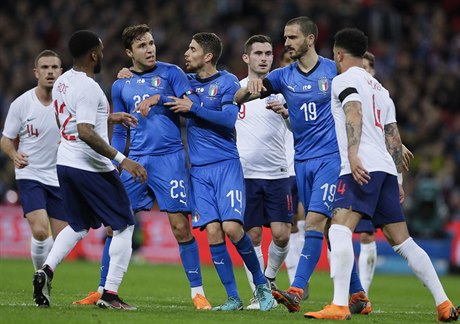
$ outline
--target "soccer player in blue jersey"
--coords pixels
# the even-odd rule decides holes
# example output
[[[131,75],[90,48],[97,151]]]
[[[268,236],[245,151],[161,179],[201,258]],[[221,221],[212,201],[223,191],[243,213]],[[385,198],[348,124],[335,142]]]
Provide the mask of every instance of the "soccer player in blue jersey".
[[[314,47],[318,34],[316,25],[309,17],[297,17],[287,22],[284,30],[285,46],[290,52],[291,56],[296,62],[285,67],[274,70],[263,80],[249,80],[247,87],[242,88],[236,93],[235,100],[239,103],[268,96],[273,93],[282,93],[286,100],[294,139],[295,157],[295,168],[299,197],[307,213],[305,223],[305,240],[294,280],[287,291],[275,290],[273,294],[276,300],[285,305],[291,313],[300,311],[300,302],[305,288],[320,258],[324,231],[331,218],[331,207],[336,189],[336,184],[340,169],[340,159],[334,127],[334,121],[330,109],[330,85],[337,72],[334,61],[322,57],[317,54]],[[351,295],[364,292],[355,268],[351,281],[350,290]],[[358,312],[371,312],[371,306],[366,296],[365,307]]]
[[[225,71],[217,71],[216,64],[222,53],[222,43],[218,36],[212,33],[199,33],[194,35],[188,49],[185,53],[185,63],[187,71],[196,72],[188,75],[195,94],[182,98],[178,96],[170,97],[173,101],[165,104],[174,112],[187,114],[187,138],[190,163],[192,212],[193,227],[206,229],[213,262],[220,278],[227,291],[228,299],[225,303],[212,309],[224,311],[241,310],[243,306],[238,293],[231,260],[225,241],[225,234],[229,237],[252,274],[261,311],[270,310],[274,301],[266,279],[262,272],[249,236],[243,231],[243,220],[245,209],[245,189],[243,173],[235,140],[235,125],[239,109],[232,99],[239,86],[239,81],[234,75]],[[138,108],[143,111],[153,103],[148,99]]]
[[[155,198],[161,210],[167,212],[172,231],[178,242],[181,260],[191,288],[191,296],[196,309],[211,309],[203,290],[198,246],[192,233],[188,219],[190,208],[187,197],[188,192],[188,171],[186,163],[184,147],[181,139],[180,122],[179,115],[174,113],[158,102],[146,118],[139,118],[138,126],[129,128],[129,157],[144,166],[149,175],[146,183],[135,182],[127,172],[122,172],[120,176],[129,196],[134,211],[150,210]],[[191,92],[191,87],[186,75],[177,65],[156,61],[156,48],[149,26],[143,24],[126,27],[122,34],[122,40],[127,55],[131,58],[133,65],[133,74],[131,78],[119,79],[115,81],[112,87],[112,96],[114,112],[123,112],[135,114],[134,110],[141,101],[149,97],[172,96],[180,97]],[[120,151],[124,151],[127,138],[127,129],[120,125],[115,125],[111,144]]]

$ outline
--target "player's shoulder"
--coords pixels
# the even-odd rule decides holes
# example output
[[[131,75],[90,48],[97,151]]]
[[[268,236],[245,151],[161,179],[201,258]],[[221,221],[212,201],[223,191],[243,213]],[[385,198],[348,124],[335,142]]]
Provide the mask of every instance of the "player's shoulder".
[[[322,57],[324,56],[319,56],[318,58],[320,63],[320,67],[323,71],[327,71],[327,73],[332,75],[333,76],[337,75],[337,70],[336,63],[332,60],[328,58]]]
[[[239,88],[240,87],[240,83],[238,79],[234,74],[229,72],[225,70],[221,71],[219,71],[219,77],[222,81],[223,79],[223,83],[228,86],[231,87],[235,86]]]
[[[179,72],[180,73],[184,73],[182,69],[177,65],[170,63],[159,61],[157,61],[156,65],[159,71],[160,70],[164,70],[171,73],[175,73]]]
[[[31,102],[33,101],[34,92],[36,88],[36,87],[33,88],[28,90],[23,93],[16,98],[10,105],[10,109],[19,109],[26,106]]]

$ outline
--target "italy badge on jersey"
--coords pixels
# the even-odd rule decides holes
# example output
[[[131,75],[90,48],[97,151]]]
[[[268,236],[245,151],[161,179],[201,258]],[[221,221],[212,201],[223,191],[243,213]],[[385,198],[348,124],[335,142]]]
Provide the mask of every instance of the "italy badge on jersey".
[[[152,86],[154,87],[158,87],[160,85],[161,81],[162,80],[158,77],[153,77],[151,81]]]
[[[209,96],[216,96],[218,89],[218,85],[216,84],[211,84],[208,91]]]
[[[327,91],[329,87],[327,78],[326,77],[322,77],[318,79],[318,85],[319,89],[321,92],[325,92]]]

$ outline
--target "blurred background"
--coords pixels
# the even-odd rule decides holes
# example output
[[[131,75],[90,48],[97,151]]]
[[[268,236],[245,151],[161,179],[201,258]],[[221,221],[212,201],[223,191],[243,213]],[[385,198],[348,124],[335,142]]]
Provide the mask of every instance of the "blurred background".
[[[244,41],[252,34],[268,34],[275,44],[275,68],[283,48],[283,30],[285,22],[294,17],[304,15],[312,17],[319,27],[317,53],[331,59],[334,33],[344,27],[359,27],[369,36],[369,50],[376,55],[376,76],[390,92],[396,104],[398,122],[403,142],[415,155],[410,172],[405,173],[404,187],[406,194],[405,210],[412,235],[424,239],[453,239],[458,244],[460,213],[460,0],[423,1],[401,0],[273,0],[269,1],[247,0],[160,1],[82,0],[1,0],[0,7],[0,129],[2,129],[9,105],[17,96],[36,85],[32,69],[35,56],[43,49],[53,49],[62,56],[65,71],[72,65],[67,49],[68,38],[77,29],[90,29],[99,34],[105,46],[103,68],[97,79],[110,101],[111,86],[119,69],[130,64],[121,42],[121,33],[124,27],[133,24],[146,23],[151,26],[157,49],[157,59],[183,66],[183,55],[194,33],[202,31],[215,32],[223,41],[225,49],[218,68],[228,70],[241,78],[246,76],[247,68],[241,58]],[[0,202],[5,206],[17,203],[13,166],[7,157],[0,152]],[[452,258],[460,258],[458,250],[452,252]]]

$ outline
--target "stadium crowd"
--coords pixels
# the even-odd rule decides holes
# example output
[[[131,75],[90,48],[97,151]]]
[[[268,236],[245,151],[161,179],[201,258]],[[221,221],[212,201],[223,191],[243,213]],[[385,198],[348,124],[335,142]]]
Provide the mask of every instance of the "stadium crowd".
[[[249,35],[260,33],[269,35],[275,43],[275,60],[279,60],[283,45],[282,34],[285,22],[294,16],[307,15],[317,22],[319,30],[317,53],[332,58],[333,36],[338,29],[351,26],[364,30],[369,37],[370,49],[376,56],[377,77],[390,92],[396,104],[398,122],[403,142],[415,155],[410,172],[405,174],[404,186],[407,197],[405,206],[409,224],[413,224],[413,232],[422,236],[442,235],[442,228],[447,220],[460,220],[460,96],[457,91],[460,87],[460,6],[456,0],[426,1],[392,0],[360,0],[343,2],[338,0],[276,0],[263,2],[255,0],[152,1],[90,0],[67,1],[61,0],[36,0],[32,1],[2,0],[0,7],[0,45],[4,50],[0,52],[0,128],[2,129],[9,105],[18,95],[37,84],[31,72],[35,55],[46,47],[62,55],[64,70],[69,69],[71,62],[66,46],[69,35],[77,29],[90,29],[101,35],[105,46],[103,70],[97,79],[109,99],[111,86],[119,69],[130,65],[121,42],[121,32],[125,26],[136,23],[146,23],[151,25],[160,59],[183,66],[183,57],[192,33],[208,30],[220,36],[225,45],[219,68],[229,70],[240,78],[245,75],[247,68],[241,59],[243,44]],[[0,154],[0,201],[4,201],[6,191],[15,187],[13,165],[6,156]],[[436,219],[435,223],[427,230],[422,221],[419,226],[417,220]]]

